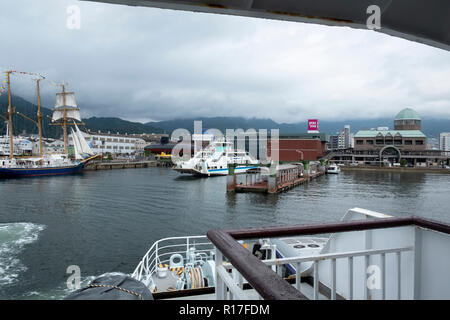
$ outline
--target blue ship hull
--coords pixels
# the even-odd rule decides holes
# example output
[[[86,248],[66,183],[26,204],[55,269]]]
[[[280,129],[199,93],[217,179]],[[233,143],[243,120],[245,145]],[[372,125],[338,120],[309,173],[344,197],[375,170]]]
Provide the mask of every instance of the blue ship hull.
[[[29,168],[0,168],[0,177],[9,178],[24,177],[45,176],[62,175],[66,175],[73,174],[81,172],[87,162],[82,162],[74,166],[56,167]]]

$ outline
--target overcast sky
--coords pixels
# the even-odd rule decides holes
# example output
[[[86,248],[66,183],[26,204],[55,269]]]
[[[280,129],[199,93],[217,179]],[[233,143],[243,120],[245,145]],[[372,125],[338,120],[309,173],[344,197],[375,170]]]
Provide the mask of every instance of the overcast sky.
[[[201,116],[236,116],[266,118],[290,123],[312,118],[323,120],[348,120],[358,118],[392,117],[404,107],[413,107],[423,116],[450,118],[450,52],[371,31],[251,18],[63,0],[0,0],[0,70],[11,68],[23,71],[39,72],[55,82],[67,82],[70,90],[75,91],[83,116],[115,116],[141,122]],[[22,76],[13,76],[13,93],[35,101],[34,83]],[[81,10],[81,25],[79,30],[67,28],[67,8],[76,4]],[[56,88],[47,82],[42,85],[43,99],[46,106],[53,107]]]

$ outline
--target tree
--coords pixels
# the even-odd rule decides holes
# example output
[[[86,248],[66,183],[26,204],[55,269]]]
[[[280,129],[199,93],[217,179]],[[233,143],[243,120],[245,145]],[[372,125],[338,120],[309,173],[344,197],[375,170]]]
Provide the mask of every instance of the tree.
[[[401,160],[400,158],[400,163],[401,167],[405,167],[407,163],[407,160],[402,158]]]

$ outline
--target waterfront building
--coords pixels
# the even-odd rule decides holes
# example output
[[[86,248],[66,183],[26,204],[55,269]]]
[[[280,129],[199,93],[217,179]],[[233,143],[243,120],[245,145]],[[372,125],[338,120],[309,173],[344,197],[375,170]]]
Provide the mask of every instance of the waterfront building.
[[[169,135],[167,134],[146,133],[145,133],[141,133],[143,134],[125,134],[126,136],[134,138],[138,138],[144,140],[147,144],[145,145],[148,145],[152,143],[160,143],[161,139],[169,139]]]
[[[380,127],[375,130],[360,130],[355,135],[355,151],[361,151],[394,152],[398,153],[398,151],[422,151],[426,149],[426,137],[421,130],[421,120],[419,115],[414,110],[407,108],[399,112],[395,118],[394,123],[394,130],[390,130],[386,127]]]
[[[439,145],[439,139],[434,137],[427,137],[427,142],[426,149],[429,150],[440,150]]]
[[[439,149],[443,151],[450,151],[450,132],[444,132],[439,134]]]
[[[380,127],[369,130],[361,130],[356,133],[354,137],[355,143],[353,149],[345,150],[345,152],[335,151],[327,155],[327,158],[338,161],[349,161],[364,164],[398,163],[403,159],[403,165],[412,166],[438,166],[449,163],[449,154],[436,150],[427,148],[427,139],[425,135],[421,130],[421,119],[418,113],[409,107],[400,111],[396,116],[394,120],[394,129],[390,131],[388,127]]]
[[[328,146],[329,150],[332,150],[339,149],[339,134],[334,134],[329,136],[329,142]]]
[[[64,142],[63,140],[55,139],[47,139],[43,141],[43,153],[46,154],[57,154],[64,153]],[[36,148],[36,153],[34,154],[39,154],[38,145],[37,143]]]
[[[316,160],[324,156],[325,156],[329,138],[327,134],[323,133],[303,133],[299,134],[279,134],[279,161],[284,162],[284,161],[295,162],[303,160]],[[267,151],[269,158],[271,155],[271,142],[268,138]]]
[[[350,132],[350,125],[345,125],[342,131],[341,132],[336,134],[329,137],[329,148],[330,150],[334,150],[338,149],[340,150],[344,149],[353,148],[354,146],[354,134]]]
[[[159,142],[160,143],[152,143],[145,146],[145,150],[149,153],[154,154],[159,154],[163,153],[167,154],[171,154],[173,148],[179,141],[171,140],[165,136],[161,136]],[[199,148],[204,148],[208,146],[215,138],[212,134],[193,134],[192,136],[191,151],[191,155],[195,154],[195,150],[199,150]]]
[[[350,148],[351,144],[350,139],[350,125],[345,125],[342,133],[343,139],[343,148],[346,149],[346,148]]]
[[[92,132],[81,132],[87,142],[94,153],[103,155],[107,154],[111,154],[113,156],[118,156],[135,155],[139,150],[143,150],[146,145],[145,141],[143,139],[127,135],[117,133],[117,134],[97,132],[96,133]],[[69,145],[73,147],[73,140],[72,135],[69,135]]]

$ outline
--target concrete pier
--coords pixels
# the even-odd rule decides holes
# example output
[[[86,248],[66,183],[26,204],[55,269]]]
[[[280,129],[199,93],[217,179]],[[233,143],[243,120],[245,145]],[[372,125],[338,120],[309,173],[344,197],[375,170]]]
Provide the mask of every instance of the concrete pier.
[[[89,163],[85,166],[84,170],[109,170],[116,169],[137,168],[160,167],[171,167],[173,163],[166,161],[159,161],[153,160],[151,161],[127,161],[117,162],[113,161],[109,162],[93,162]]]

